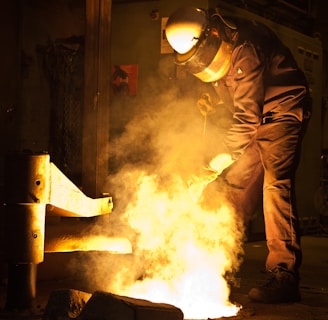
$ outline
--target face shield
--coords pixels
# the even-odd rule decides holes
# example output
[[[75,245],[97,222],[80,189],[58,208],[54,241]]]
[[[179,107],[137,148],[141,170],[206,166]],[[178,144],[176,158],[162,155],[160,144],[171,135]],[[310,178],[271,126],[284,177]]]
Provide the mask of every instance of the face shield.
[[[179,9],[170,16],[166,26],[166,36],[169,43],[176,52],[176,64],[184,67],[195,76],[204,82],[213,82],[223,77],[229,69],[232,49],[232,45],[222,40],[219,32],[218,27],[213,25],[208,18],[205,10],[189,7]]]

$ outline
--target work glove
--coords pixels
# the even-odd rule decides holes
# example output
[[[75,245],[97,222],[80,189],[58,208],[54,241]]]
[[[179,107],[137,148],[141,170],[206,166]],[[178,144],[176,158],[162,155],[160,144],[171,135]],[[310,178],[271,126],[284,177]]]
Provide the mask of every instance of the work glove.
[[[206,93],[203,93],[197,102],[197,106],[201,114],[205,117],[210,114],[215,113],[215,109],[213,106],[212,98],[211,98],[210,94]]]
[[[221,153],[214,157],[210,162],[209,166],[219,175],[234,162],[230,154],[225,153]]]
[[[209,166],[203,166],[198,174],[193,175],[188,182],[189,193],[193,199],[193,200],[198,201],[203,191],[207,185],[217,179],[225,169],[229,167],[234,161],[230,155],[226,153],[221,153],[214,157],[210,162]]]
[[[197,202],[201,207],[203,209],[207,211],[214,211],[218,210],[226,203],[227,191],[227,186],[224,175],[222,172],[231,165],[234,161],[230,155],[226,153],[221,153],[216,156],[210,161],[209,168],[214,172],[215,172],[216,176],[213,180],[208,182],[198,194]],[[214,178],[214,173],[213,173],[212,177]]]
[[[189,194],[194,201],[197,202],[206,186],[217,178],[218,176],[217,172],[208,166],[205,166],[201,168],[197,174],[192,175],[188,181],[188,190]]]

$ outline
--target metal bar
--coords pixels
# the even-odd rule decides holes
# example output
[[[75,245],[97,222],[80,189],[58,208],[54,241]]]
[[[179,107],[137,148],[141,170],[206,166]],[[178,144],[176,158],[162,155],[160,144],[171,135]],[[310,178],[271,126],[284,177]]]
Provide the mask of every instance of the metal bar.
[[[55,164],[51,163],[50,166],[50,186],[49,197],[47,205],[47,215],[53,215],[69,217],[92,217],[101,215],[111,213],[113,207],[112,198],[108,197],[99,198],[95,199],[88,197],[76,186],[57,168]]]
[[[93,199],[86,196],[51,162],[49,154],[11,154],[5,158],[5,218],[6,258],[9,266],[6,308],[31,308],[35,299],[36,289],[36,266],[43,261],[45,245],[45,226],[46,214],[58,216],[73,217],[92,217],[111,213],[113,205],[110,197]],[[54,234],[49,234],[49,242],[47,249],[52,252],[74,251],[78,250],[89,251],[98,250],[122,253],[131,253],[131,245],[127,239],[117,239],[90,233],[89,235],[79,233],[74,225],[75,231],[64,232],[60,235],[61,229]],[[68,234],[70,238],[66,239]]]

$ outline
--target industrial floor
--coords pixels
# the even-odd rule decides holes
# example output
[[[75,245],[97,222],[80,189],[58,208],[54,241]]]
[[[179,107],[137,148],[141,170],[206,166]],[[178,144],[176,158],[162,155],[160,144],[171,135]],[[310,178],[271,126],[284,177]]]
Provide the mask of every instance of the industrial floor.
[[[263,271],[263,264],[267,253],[265,241],[254,242],[250,242],[245,245],[246,254],[244,263],[240,273],[240,288],[233,288],[231,298],[239,303],[244,307],[236,319],[269,320],[328,320],[328,234],[302,236],[303,257],[303,263],[300,271],[301,275],[301,282],[300,286],[302,299],[299,303],[273,304],[274,305],[249,302],[247,294],[251,287],[255,286],[264,282],[267,276]]]
[[[240,285],[232,288],[231,301],[239,304],[243,306],[237,316],[223,319],[242,320],[246,319],[259,320],[328,320],[328,234],[323,232],[322,234],[309,235],[303,236],[302,241],[303,251],[304,257],[301,272],[301,287],[302,299],[300,303],[272,304],[265,304],[248,302],[247,293],[250,288],[263,282],[267,278],[263,271],[263,267],[266,255],[266,246],[265,241],[246,242],[245,247],[246,257],[238,277]],[[43,312],[49,296],[52,291],[61,288],[70,288],[84,291],[71,279],[66,279],[57,280],[38,280],[35,307],[33,311],[17,312],[13,311],[9,312],[5,310],[6,292],[6,280],[2,279],[0,285],[0,319],[42,319]],[[54,268],[61,269],[61,266],[54,266]]]

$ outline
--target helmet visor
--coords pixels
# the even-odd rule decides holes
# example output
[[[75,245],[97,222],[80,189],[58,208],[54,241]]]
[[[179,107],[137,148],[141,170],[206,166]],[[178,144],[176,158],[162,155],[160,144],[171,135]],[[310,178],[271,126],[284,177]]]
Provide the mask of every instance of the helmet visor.
[[[226,42],[222,40],[218,33],[217,29],[213,28],[207,28],[204,35],[197,44],[197,45],[185,54],[176,53],[176,64],[183,66],[191,73],[204,82],[210,82],[215,81],[221,78],[225,75],[229,68],[232,49],[232,46]]]

